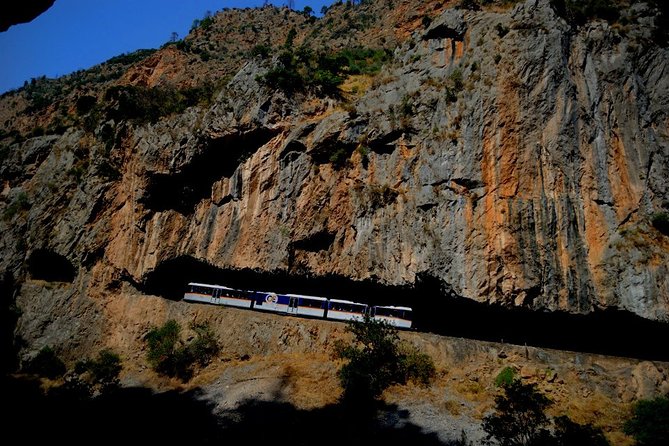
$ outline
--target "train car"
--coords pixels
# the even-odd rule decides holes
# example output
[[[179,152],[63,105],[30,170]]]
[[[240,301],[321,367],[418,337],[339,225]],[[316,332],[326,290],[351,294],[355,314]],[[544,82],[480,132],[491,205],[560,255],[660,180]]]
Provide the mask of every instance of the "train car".
[[[252,307],[257,310],[281,313],[287,313],[291,300],[289,296],[273,292],[257,291],[253,293],[254,306]]]
[[[292,294],[285,295],[290,298],[289,303],[288,313],[303,316],[324,318],[328,299],[322,297]]]
[[[253,303],[252,293],[245,291],[222,286],[197,283],[189,283],[187,290],[184,296],[184,301],[201,302],[219,305],[225,305],[246,308],[251,308]]]
[[[327,304],[327,299],[322,297],[292,294],[281,294],[270,292],[256,292],[255,297],[254,308],[259,310],[313,317],[324,317]]]
[[[408,307],[388,306],[374,306],[370,308],[370,316],[376,320],[384,321],[391,325],[400,328],[411,328],[412,322],[412,309]]]
[[[362,321],[368,309],[367,305],[351,301],[336,299],[329,299],[328,302],[327,319],[348,321],[351,320],[355,320]]]
[[[198,283],[189,283],[184,297],[185,301],[206,303],[254,309],[284,314],[293,314],[299,316],[331,319],[329,320],[349,321],[353,320],[362,321],[367,313],[375,320],[384,321],[398,328],[412,328],[412,309],[408,307],[388,306],[369,306],[361,303],[345,300],[295,294],[281,294],[273,292],[239,290],[223,286]]]

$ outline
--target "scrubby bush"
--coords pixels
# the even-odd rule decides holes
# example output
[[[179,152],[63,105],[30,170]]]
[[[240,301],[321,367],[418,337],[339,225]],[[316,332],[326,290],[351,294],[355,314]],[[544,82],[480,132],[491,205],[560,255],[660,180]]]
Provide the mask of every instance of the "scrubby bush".
[[[362,321],[353,321],[347,325],[347,331],[351,332],[355,338],[353,342],[348,344],[341,342],[336,343],[335,353],[337,357],[348,360],[337,373],[344,391],[343,400],[368,403],[379,397],[386,388],[393,384],[403,384],[410,380],[424,384],[428,384],[432,378],[435,370],[434,365],[430,357],[420,352],[415,348],[401,343],[399,337],[397,329],[385,322],[376,320],[366,315]]]
[[[652,215],[651,220],[652,225],[659,231],[663,234],[669,236],[669,213],[665,212],[660,212]]]
[[[264,44],[259,44],[254,47],[251,51],[251,55],[252,57],[256,57],[256,56],[261,58],[264,59],[268,58],[271,52],[271,47],[268,46]]]
[[[11,220],[15,215],[21,211],[30,209],[31,205],[27,194],[21,190],[3,212],[3,220]]]
[[[546,437],[549,420],[544,411],[552,404],[549,399],[538,391],[535,385],[524,383],[516,379],[506,386],[502,387],[503,393],[495,397],[495,412],[485,417],[483,421],[483,428],[489,439],[495,439],[502,446],[514,446],[538,444],[539,440]]]
[[[76,108],[78,115],[83,116],[91,111],[95,106],[97,102],[97,98],[95,96],[87,95],[83,95],[77,98],[76,104]]]
[[[104,349],[98,353],[97,358],[76,364],[80,373],[87,371],[90,375],[92,385],[97,385],[106,387],[118,385],[119,379],[119,375],[122,369],[121,360],[119,355],[109,349]]]
[[[433,379],[436,373],[436,369],[432,358],[427,354],[422,352],[414,346],[406,344],[401,344],[399,355],[400,361],[400,376],[404,376],[404,381],[413,381],[424,386],[428,386]]]
[[[495,25],[495,30],[496,30],[499,37],[502,38],[509,32],[509,28],[505,26],[500,23],[497,23],[496,27]]]
[[[157,51],[154,49],[140,49],[130,53],[125,53],[111,58],[104,63],[107,64],[112,64],[129,65],[137,62],[147,58],[155,53]]]
[[[495,381],[495,386],[500,387],[505,387],[513,383],[516,378],[516,372],[513,367],[507,366],[496,376]]]
[[[320,95],[326,95],[335,96],[339,94],[339,86],[344,82],[346,75],[359,74],[374,74],[378,73],[383,63],[389,59],[390,53],[384,50],[376,50],[364,48],[358,48],[346,49],[336,53],[316,53],[305,47],[301,47],[296,50],[288,48],[278,56],[276,65],[264,75],[257,77],[259,81],[273,88],[280,89],[285,92],[291,94],[298,91],[310,91]]]
[[[495,397],[495,412],[485,417],[483,421],[483,429],[488,435],[488,441],[493,439],[501,446],[608,446],[609,444],[600,428],[596,428],[589,424],[581,425],[564,416],[560,416],[552,420],[546,414],[546,409],[552,404],[551,400],[539,392],[535,384],[527,384],[518,379],[514,379],[515,372],[511,367],[507,367],[497,376],[496,383],[502,389],[502,393]]]
[[[216,357],[220,350],[220,347],[214,333],[207,324],[195,324],[190,327],[196,332],[196,337],[187,347],[194,362],[201,366],[205,366],[211,362]]]
[[[575,422],[566,416],[561,416],[554,419],[555,426],[554,433],[555,440],[553,444],[557,446],[608,446],[609,444],[601,429],[588,424],[582,425]],[[552,443],[548,443],[548,446]]]
[[[195,365],[206,366],[218,353],[220,348],[211,329],[205,323],[191,326],[197,335],[189,344],[181,340],[181,326],[174,320],[169,320],[161,327],[154,327],[145,337],[149,349],[147,355],[148,361],[159,374],[173,377],[177,377],[183,381],[187,381],[193,376]]]
[[[23,368],[25,372],[52,379],[58,378],[64,375],[66,371],[66,367],[62,360],[57,356],[52,348],[48,346],[44,346],[36,356],[27,362]]]
[[[108,117],[117,120],[129,119],[139,122],[155,122],[161,117],[180,112],[191,106],[208,102],[213,94],[214,88],[212,84],[204,84],[200,86],[179,90],[173,87],[159,87],[149,88],[129,85],[121,86],[114,86],[108,89],[105,95],[105,99],[112,102],[112,106],[107,109]]]
[[[632,418],[625,423],[624,429],[627,434],[633,436],[639,445],[646,446],[657,446],[669,444],[669,395],[649,400],[640,400],[634,404]]]
[[[179,347],[181,327],[175,320],[169,320],[162,326],[158,328],[154,328],[150,330],[145,339],[148,344],[148,349],[147,358],[153,367],[159,372],[166,372],[169,367],[169,363]]]

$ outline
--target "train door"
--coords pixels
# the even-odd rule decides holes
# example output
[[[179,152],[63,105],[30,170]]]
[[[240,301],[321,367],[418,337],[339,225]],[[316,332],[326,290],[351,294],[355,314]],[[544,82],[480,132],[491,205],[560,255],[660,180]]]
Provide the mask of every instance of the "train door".
[[[290,296],[290,298],[287,310],[288,313],[297,314],[299,298],[295,296]]]
[[[220,300],[221,290],[219,289],[214,289],[212,295],[211,302],[214,304],[220,304]]]

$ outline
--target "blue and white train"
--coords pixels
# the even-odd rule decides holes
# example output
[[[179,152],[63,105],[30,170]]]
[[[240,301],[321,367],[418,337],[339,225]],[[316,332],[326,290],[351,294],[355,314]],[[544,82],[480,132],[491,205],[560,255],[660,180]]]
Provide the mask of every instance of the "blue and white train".
[[[392,306],[370,306],[366,304],[345,300],[295,294],[284,294],[266,291],[252,291],[240,290],[222,286],[198,283],[189,283],[188,288],[184,296],[185,301],[205,303],[238,307],[277,313],[342,321],[361,320],[367,314],[374,319],[384,321],[398,328],[411,328],[412,320],[412,309],[408,307]]]

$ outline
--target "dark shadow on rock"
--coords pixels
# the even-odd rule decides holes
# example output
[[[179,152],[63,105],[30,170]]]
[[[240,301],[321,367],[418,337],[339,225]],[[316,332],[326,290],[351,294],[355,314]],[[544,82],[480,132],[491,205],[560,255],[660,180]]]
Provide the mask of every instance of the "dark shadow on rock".
[[[228,411],[222,414],[222,421],[227,440],[258,444],[319,445],[344,445],[348,446],[381,444],[388,445],[449,445],[439,440],[436,433],[426,432],[408,420],[409,411],[399,410],[396,406],[380,403],[374,408],[358,408],[350,405],[336,404],[310,410],[301,410],[288,403],[282,402],[247,400],[234,410]]]
[[[170,444],[197,445],[220,444],[224,434],[213,411],[213,405],[198,398],[199,391],[183,392],[172,391],[156,393],[146,388],[121,388],[110,394],[91,399],[71,390],[55,389],[46,394],[39,388],[39,381],[27,379],[5,378],[2,385],[4,413],[8,414],[5,438],[15,438],[26,444],[39,444],[43,442],[50,444],[84,445],[99,444]]]
[[[160,262],[145,278],[138,288],[144,293],[158,295],[175,301],[183,298],[188,281],[223,285],[246,290],[270,290],[281,293],[293,293],[349,299],[372,305],[399,305],[413,307],[413,326],[416,330],[448,336],[549,348],[664,361],[669,360],[669,349],[655,340],[669,338],[669,323],[645,319],[631,313],[614,309],[593,311],[589,314],[573,314],[562,311],[540,311],[527,308],[511,308],[500,305],[487,304],[461,297],[448,290],[438,278],[423,276],[412,286],[389,286],[372,280],[358,281],[339,275],[320,276],[302,275],[286,271],[266,272],[248,269],[221,268],[190,256],[182,256]],[[292,250],[303,249],[315,251],[327,248],[331,235],[326,233],[318,233],[313,238],[291,244]]]
[[[199,389],[186,392],[172,391],[156,393],[146,388],[121,388],[110,394],[91,399],[63,386],[45,393],[36,379],[10,377],[4,376],[1,387],[6,424],[5,437],[19,439],[26,444],[40,443],[77,445],[104,444],[176,444],[185,445],[234,444],[343,445],[347,446],[376,444],[393,445],[445,445],[435,433],[426,432],[408,420],[410,414],[393,406],[380,403],[373,407],[357,408],[349,405],[335,404],[311,410],[299,409],[288,403],[251,400],[242,403],[238,408],[216,413],[214,403],[206,400]]]

